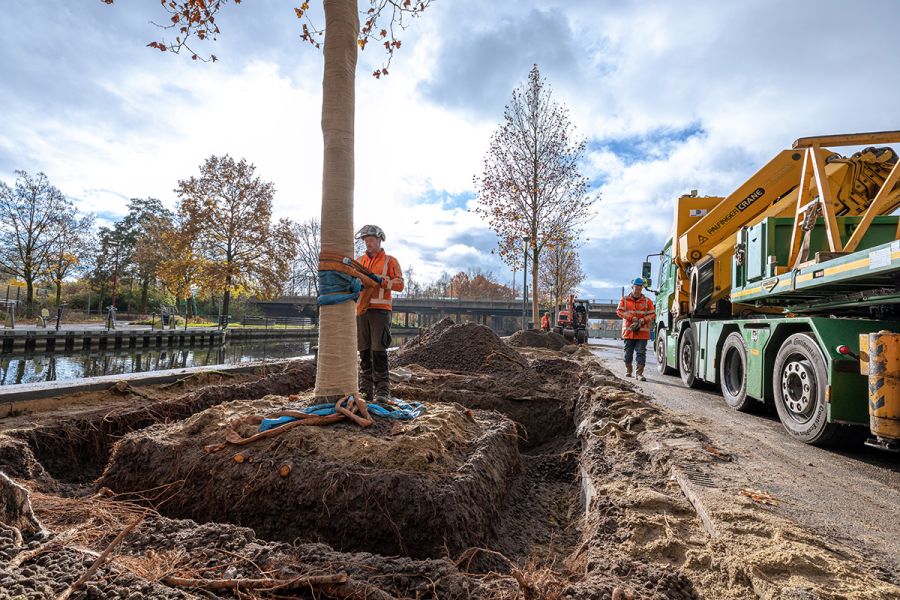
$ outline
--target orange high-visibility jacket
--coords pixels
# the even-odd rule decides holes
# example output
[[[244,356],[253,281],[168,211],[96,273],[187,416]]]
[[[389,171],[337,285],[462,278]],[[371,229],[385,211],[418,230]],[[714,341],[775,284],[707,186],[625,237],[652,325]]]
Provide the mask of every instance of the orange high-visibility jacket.
[[[397,260],[393,257],[386,254],[382,249],[376,254],[370,258],[366,253],[356,260],[374,274],[379,275],[387,281],[387,287],[369,288],[364,288],[358,302],[356,312],[358,316],[371,309],[392,311],[391,291],[401,292],[404,288],[404,282],[401,269]]]
[[[639,298],[635,298],[632,293],[620,299],[616,312],[619,317],[623,319],[622,326],[622,338],[626,339],[649,340],[651,325],[655,319],[655,308],[652,300],[648,297],[643,295]],[[641,327],[636,331],[630,328],[632,324],[637,321],[641,323]]]

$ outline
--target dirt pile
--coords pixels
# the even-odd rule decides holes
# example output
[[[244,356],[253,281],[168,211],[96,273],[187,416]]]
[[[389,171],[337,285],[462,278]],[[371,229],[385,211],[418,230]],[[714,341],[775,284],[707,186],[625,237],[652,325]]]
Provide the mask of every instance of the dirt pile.
[[[391,357],[391,366],[402,366],[417,364],[430,370],[439,370],[463,373],[513,373],[528,369],[527,361],[520,353],[506,344],[488,327],[474,323],[454,324],[451,319],[443,319],[417,337],[411,340]]]
[[[159,423],[165,423],[185,418],[211,406],[231,400],[259,398],[268,394],[290,394],[312,388],[315,377],[315,364],[311,361],[298,361],[279,371],[245,383],[213,385],[158,402],[149,401],[136,390],[125,391],[134,395],[134,402],[116,407],[85,411],[72,416],[48,419],[28,427],[10,430],[0,435],[0,469],[13,476],[40,481],[46,490],[54,488],[57,482],[70,483],[85,483],[99,476],[107,461],[112,444],[122,435]]]
[[[73,598],[172,599],[207,597],[212,598],[366,598],[380,600],[389,597],[459,599],[480,597],[478,580],[467,577],[449,560],[417,560],[401,557],[383,557],[367,553],[356,554],[340,553],[323,544],[289,544],[259,540],[250,529],[224,524],[199,525],[188,520],[173,520],[151,513],[111,552],[109,559]],[[46,538],[28,537],[19,543],[12,532],[0,526],[0,598],[54,599],[83,573],[119,532],[141,515],[144,509],[99,495],[80,499],[33,494],[34,509],[53,531]],[[239,593],[232,588],[212,586],[226,580],[247,582]],[[317,578],[338,580],[333,583],[314,582]],[[302,578],[314,580],[304,585]],[[294,588],[283,584],[294,581]]]
[[[376,424],[366,430],[347,422],[321,427],[296,427],[277,436],[207,454],[203,448],[223,442],[226,426],[234,417],[272,412],[285,407],[298,408],[304,400],[270,396],[257,401],[237,401],[215,406],[179,423],[154,426],[127,436],[115,445],[107,468],[97,483],[120,493],[153,498],[153,504],[166,515],[206,522],[225,522],[252,527],[261,537],[276,540],[323,540],[340,549],[425,557],[438,556],[482,542],[519,465],[515,424],[498,413],[469,410],[456,404],[431,404],[426,414],[406,423],[376,418]]]
[[[570,343],[563,336],[555,332],[549,331],[545,332],[540,330],[525,330],[516,332],[509,337],[508,344],[514,347],[529,348],[548,348],[554,350],[559,350]]]

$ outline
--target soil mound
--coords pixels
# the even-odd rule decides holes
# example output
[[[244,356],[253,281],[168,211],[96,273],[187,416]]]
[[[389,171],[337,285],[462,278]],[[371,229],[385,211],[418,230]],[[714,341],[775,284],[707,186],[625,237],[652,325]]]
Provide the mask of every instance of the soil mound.
[[[448,318],[440,321],[400,349],[391,360],[393,365],[398,366],[417,364],[431,370],[440,370],[464,373],[503,373],[521,371],[528,368],[527,360],[517,351],[505,343],[488,327],[475,323],[455,324]]]
[[[378,418],[373,426],[364,430],[351,423],[299,427],[244,446],[230,445],[220,452],[206,453],[204,447],[222,442],[228,422],[241,415],[266,413],[286,407],[295,409],[306,403],[302,399],[268,396],[260,400],[232,402],[213,407],[179,423],[151,427],[128,435],[115,445],[108,467],[97,483],[118,492],[148,496],[145,490],[156,490],[153,504],[166,515],[206,522],[225,522],[248,526],[267,539],[325,541],[340,549],[425,557],[438,556],[482,543],[519,466],[515,423],[496,412],[472,411],[456,404],[430,404],[425,415],[406,423]]]
[[[550,331],[546,332],[538,330],[526,330],[524,331],[518,331],[509,337],[508,344],[514,347],[533,348],[548,348],[554,350],[559,350],[569,343],[563,336],[555,332]]]
[[[312,361],[298,361],[279,371],[245,383],[213,385],[162,401],[150,402],[138,396],[138,401],[129,405],[102,408],[56,419],[49,419],[34,426],[11,431],[0,436],[0,468],[12,476],[39,481],[44,489],[52,489],[56,483],[85,483],[99,476],[107,462],[113,442],[129,432],[137,430],[162,422],[168,422],[186,418],[207,408],[228,401],[259,398],[269,394],[292,394],[310,389],[315,381],[316,364]]]

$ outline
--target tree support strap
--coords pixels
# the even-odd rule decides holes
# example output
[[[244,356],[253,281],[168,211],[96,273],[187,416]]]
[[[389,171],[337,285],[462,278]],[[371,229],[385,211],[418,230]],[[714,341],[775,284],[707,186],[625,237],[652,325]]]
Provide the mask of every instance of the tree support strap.
[[[214,444],[203,447],[206,454],[217,452],[225,448],[227,444],[244,445],[262,439],[278,435],[298,426],[310,426],[327,425],[349,418],[362,427],[369,427],[374,421],[373,416],[391,419],[408,420],[416,418],[426,411],[426,407],[418,402],[406,402],[396,399],[390,401],[390,406],[367,403],[357,396],[341,397],[335,404],[317,404],[298,410],[286,409],[265,415],[249,415],[236,418],[230,421],[226,430],[225,443]],[[259,425],[259,432],[244,438],[237,430],[243,425]]]
[[[319,295],[317,299],[317,305],[328,305],[358,300],[362,287],[377,288],[382,285],[382,278],[372,272],[356,261],[336,253],[322,252],[319,256],[318,274],[319,282]]]

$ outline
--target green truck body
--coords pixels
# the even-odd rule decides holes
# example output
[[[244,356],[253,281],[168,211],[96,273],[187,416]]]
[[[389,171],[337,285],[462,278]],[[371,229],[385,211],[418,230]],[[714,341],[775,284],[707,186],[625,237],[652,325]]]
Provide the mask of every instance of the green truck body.
[[[731,314],[679,315],[673,308],[677,266],[672,262],[671,239],[661,254],[658,282],[655,351],[661,373],[679,373],[686,384],[692,387],[698,381],[721,386],[726,401],[739,410],[749,410],[762,403],[775,405],[788,432],[805,442],[826,445],[848,437],[860,437],[869,431],[868,378],[860,372],[859,335],[882,331],[900,332],[900,324],[889,307],[897,302],[895,282],[900,270],[900,244],[895,240],[899,217],[878,216],[856,252],[835,256],[826,255],[798,269],[785,270],[793,219],[770,218],[740,231],[733,264],[732,301],[748,307],[741,318]],[[850,236],[859,217],[838,218],[843,238]],[[813,230],[811,255],[827,244],[823,233]],[[784,402],[776,402],[779,393]]]

